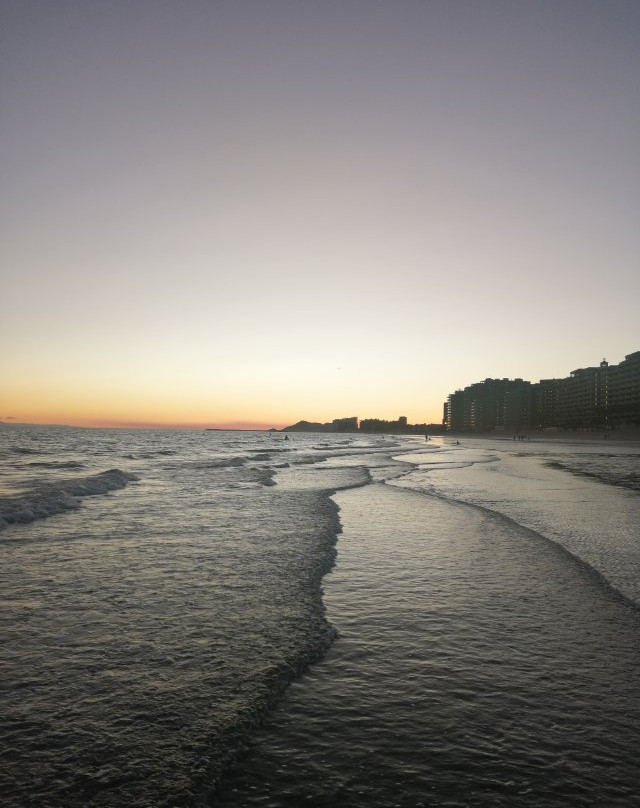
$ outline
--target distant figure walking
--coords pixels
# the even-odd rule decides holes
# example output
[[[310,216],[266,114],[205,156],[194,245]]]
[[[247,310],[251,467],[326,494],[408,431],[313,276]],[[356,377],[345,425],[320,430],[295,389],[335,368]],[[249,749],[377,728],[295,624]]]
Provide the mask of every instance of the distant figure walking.
[[[425,439],[428,443],[429,439],[429,435],[427,434],[425,434]]]

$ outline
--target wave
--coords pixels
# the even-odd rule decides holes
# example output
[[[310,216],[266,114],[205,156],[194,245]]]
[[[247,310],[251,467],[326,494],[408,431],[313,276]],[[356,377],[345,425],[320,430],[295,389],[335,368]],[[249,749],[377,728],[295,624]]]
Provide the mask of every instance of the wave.
[[[373,480],[370,470],[365,466],[341,466],[321,468],[292,466],[287,470],[280,471],[276,478],[276,483],[283,491],[315,491],[320,494],[329,495],[341,490],[360,487],[370,484]]]
[[[139,479],[136,475],[117,469],[112,469],[107,471],[86,477],[45,484],[12,496],[0,498],[0,528],[19,523],[28,523],[48,516],[79,508],[81,503],[80,497],[105,494],[110,491],[122,488],[132,481]]]
[[[612,455],[605,456],[610,463],[612,459],[618,461],[614,468],[598,468],[596,461],[590,458],[586,461],[582,458],[580,466],[564,461],[551,460],[544,463],[548,467],[568,472],[576,476],[594,479],[607,484],[632,490],[640,491],[640,473],[637,469],[639,455],[626,455],[621,458]],[[623,467],[620,461],[625,461],[627,468]],[[634,468],[627,467],[633,462]],[[584,467],[589,463],[591,467]]]
[[[329,455],[304,455],[300,454],[290,458],[291,465],[310,465],[314,464],[321,463],[329,459]]]
[[[238,468],[244,465],[247,461],[247,457],[236,456],[232,457],[215,459],[204,461],[197,461],[190,464],[190,468],[205,469]]]
[[[191,470],[195,469],[204,470],[208,469],[215,470],[229,468],[238,468],[244,466],[248,459],[247,457],[233,456],[235,457],[218,458],[207,460],[176,462],[169,463],[161,467],[165,470]]]
[[[33,461],[26,464],[27,466],[36,468],[59,469],[80,469],[85,468],[85,464],[78,461]]]
[[[477,510],[509,526],[523,535],[547,542],[555,547],[557,551],[577,565],[581,570],[631,607],[640,611],[640,598],[637,593],[621,584],[608,570],[601,568],[597,561],[586,556],[580,549],[569,546],[558,536],[553,536],[539,527],[532,527],[522,522],[517,518],[494,507],[476,502],[464,500],[450,494],[445,494],[434,489],[427,491],[409,488],[419,494],[438,499],[453,505]]]
[[[242,470],[242,474],[229,478],[224,487],[231,489],[236,488],[269,487],[277,484],[274,478],[275,472],[269,468],[262,468],[251,467]]]
[[[546,460],[540,466],[528,464],[526,455],[513,466],[513,458],[504,466],[502,474],[457,474],[457,469],[441,468],[443,475],[432,476],[434,467],[422,467],[393,483],[428,495],[474,507],[503,517],[512,523],[561,547],[570,555],[597,573],[612,589],[636,606],[640,606],[640,554],[637,543],[637,517],[639,504],[634,495],[620,489],[633,488],[637,480],[633,478],[638,455],[626,455],[613,463],[607,455]],[[584,479],[583,483],[564,482],[558,475],[569,474]],[[595,485],[607,483],[619,491],[596,490]],[[540,474],[542,467],[551,470]]]
[[[161,449],[163,450],[146,451],[140,452],[137,454],[130,453],[122,455],[125,459],[152,459],[158,457],[176,455],[178,451],[169,449]]]
[[[477,461],[461,461],[459,462],[434,462],[420,463],[420,469],[427,470],[444,470],[468,468],[476,464]],[[489,461],[479,461],[482,462],[491,462]]]

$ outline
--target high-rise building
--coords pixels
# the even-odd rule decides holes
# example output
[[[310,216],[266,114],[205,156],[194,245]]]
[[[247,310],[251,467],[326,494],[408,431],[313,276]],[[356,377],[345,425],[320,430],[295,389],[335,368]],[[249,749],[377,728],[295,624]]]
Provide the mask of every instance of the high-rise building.
[[[532,398],[531,383],[520,379],[511,380],[487,378],[483,381],[471,385],[450,395],[445,406],[445,425],[447,429],[483,432],[498,429],[519,429],[530,425],[532,414]]]
[[[633,426],[640,426],[640,350],[626,356],[622,362],[615,366],[610,366],[608,378],[607,414],[609,423],[614,427]]]
[[[568,377],[560,379],[544,379],[535,384],[519,379],[486,379],[450,394],[444,406],[444,425],[448,430],[485,432],[495,430],[507,430],[559,428],[566,429],[604,429],[620,427],[640,427],[640,351],[627,355],[619,365],[611,365],[604,359],[598,366],[574,369]]]

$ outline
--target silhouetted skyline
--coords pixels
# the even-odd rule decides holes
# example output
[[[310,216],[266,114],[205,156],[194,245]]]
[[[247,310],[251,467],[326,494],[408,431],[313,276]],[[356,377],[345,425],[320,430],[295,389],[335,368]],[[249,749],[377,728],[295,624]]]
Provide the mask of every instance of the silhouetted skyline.
[[[544,378],[535,383],[521,378],[511,379],[484,379],[451,393],[444,405],[444,423],[448,430],[469,430],[483,432],[495,430],[551,429],[594,430],[627,429],[640,430],[640,350],[626,355],[622,362],[611,365],[605,358],[597,365],[575,369],[562,378]]]

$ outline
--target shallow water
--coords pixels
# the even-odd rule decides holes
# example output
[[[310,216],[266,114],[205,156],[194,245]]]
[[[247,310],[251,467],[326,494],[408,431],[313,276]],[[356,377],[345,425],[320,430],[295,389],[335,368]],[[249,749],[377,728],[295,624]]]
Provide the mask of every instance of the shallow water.
[[[496,515],[389,486],[376,485],[336,494],[344,529],[336,568],[326,579],[325,601],[340,636],[324,660],[297,682],[259,735],[251,752],[227,780],[214,806],[240,806],[336,805],[345,806],[630,806],[638,796],[640,777],[637,744],[640,721],[640,615],[586,568],[550,542]]]
[[[640,470],[640,454],[637,447],[615,446],[605,453],[599,445],[532,444],[512,445],[508,442],[467,439],[464,446],[443,446],[444,452],[438,457],[412,456],[420,465],[396,484],[449,499],[468,503],[499,513],[557,543],[599,572],[617,590],[636,603],[640,603],[640,496],[631,486],[634,477]]]
[[[637,450],[622,447],[512,446],[506,441],[449,442],[364,436],[227,433],[145,432],[11,426],[0,429],[0,523],[3,652],[0,669],[3,702],[0,789],[6,806],[85,806],[328,805],[632,805],[640,782],[635,756],[638,721],[638,610],[628,604],[639,592]],[[255,741],[256,746],[230,775],[232,760]],[[323,659],[337,629],[340,636]]]
[[[285,447],[270,436],[116,433],[87,435],[85,430],[24,430],[10,431],[14,444],[5,448],[5,477],[18,482],[4,501],[6,515],[17,501],[52,503],[51,516],[8,525],[0,533],[3,554],[2,655],[0,670],[3,695],[1,788],[5,805],[189,805],[212,787],[227,759],[241,747],[264,712],[294,676],[324,651],[332,636],[320,597],[320,579],[331,565],[338,524],[335,505],[318,490],[288,492],[274,487],[270,457],[283,457]],[[49,491],[76,487],[64,457],[83,458],[82,478],[114,463],[137,477],[119,492],[91,491],[60,512]],[[308,443],[300,462],[313,463],[325,456]],[[7,451],[17,446],[30,452]]]

